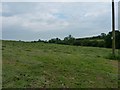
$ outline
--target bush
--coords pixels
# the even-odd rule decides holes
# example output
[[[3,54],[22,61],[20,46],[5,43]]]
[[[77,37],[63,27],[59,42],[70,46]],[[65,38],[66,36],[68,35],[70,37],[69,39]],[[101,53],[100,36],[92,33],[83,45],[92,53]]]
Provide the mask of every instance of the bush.
[[[112,41],[111,36],[112,38],[112,32],[109,32],[104,39],[105,41],[105,47],[110,48],[112,47]],[[115,44],[116,46],[115,45],[116,49],[120,49],[120,31],[116,30],[115,33]]]
[[[105,58],[112,60],[120,60],[120,54],[112,55],[114,54],[110,54]]]

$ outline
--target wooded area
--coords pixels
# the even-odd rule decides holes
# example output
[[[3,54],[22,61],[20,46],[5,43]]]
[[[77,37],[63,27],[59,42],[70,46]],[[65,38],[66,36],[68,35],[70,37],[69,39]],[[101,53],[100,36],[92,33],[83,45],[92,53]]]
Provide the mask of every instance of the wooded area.
[[[54,38],[47,41],[41,40],[40,39],[37,41],[33,41],[36,42],[41,42],[50,43],[61,44],[68,45],[83,46],[87,46],[98,47],[102,47],[111,48],[112,46],[112,41],[111,36],[112,38],[112,32],[107,33],[109,34],[101,33],[101,35],[89,37],[83,38],[75,38],[71,35],[70,35],[66,37],[62,40],[58,38]],[[116,45],[116,49],[120,49],[120,31],[116,30],[115,33],[115,39]]]

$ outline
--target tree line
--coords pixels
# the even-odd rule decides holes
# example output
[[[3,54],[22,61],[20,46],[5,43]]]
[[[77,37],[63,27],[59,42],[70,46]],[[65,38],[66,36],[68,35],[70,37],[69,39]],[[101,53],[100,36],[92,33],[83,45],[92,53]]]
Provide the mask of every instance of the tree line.
[[[35,42],[39,42],[50,43],[61,44],[68,45],[83,46],[87,46],[98,47],[102,47],[111,48],[112,46],[112,41],[111,36],[112,38],[112,32],[107,33],[109,34],[101,33],[100,35],[96,36],[89,37],[85,38],[75,38],[71,35],[70,35],[66,37],[62,40],[59,38],[53,38],[47,41],[41,40],[40,39],[37,41],[33,41]],[[120,49],[120,31],[116,30],[115,33],[116,36],[115,37],[116,45],[116,49]]]

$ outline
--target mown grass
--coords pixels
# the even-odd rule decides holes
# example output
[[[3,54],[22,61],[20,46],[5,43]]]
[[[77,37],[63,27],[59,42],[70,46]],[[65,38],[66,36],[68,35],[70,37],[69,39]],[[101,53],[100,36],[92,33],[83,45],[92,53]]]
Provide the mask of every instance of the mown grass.
[[[5,88],[44,88],[42,87],[51,88],[101,88],[117,88],[118,86],[118,61],[114,60],[110,60],[105,58],[111,51],[110,49],[102,48],[90,47],[72,46],[64,45],[60,45],[44,43],[34,43],[7,41],[3,41],[2,46],[2,55],[3,59],[2,60],[3,64],[2,71],[3,69],[2,76],[2,87]]]

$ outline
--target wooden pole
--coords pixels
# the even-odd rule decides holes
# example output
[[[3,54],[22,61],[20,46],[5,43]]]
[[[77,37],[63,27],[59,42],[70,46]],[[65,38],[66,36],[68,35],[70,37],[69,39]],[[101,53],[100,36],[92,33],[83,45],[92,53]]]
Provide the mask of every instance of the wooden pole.
[[[112,54],[115,55],[115,18],[114,5],[114,0],[112,0]]]

